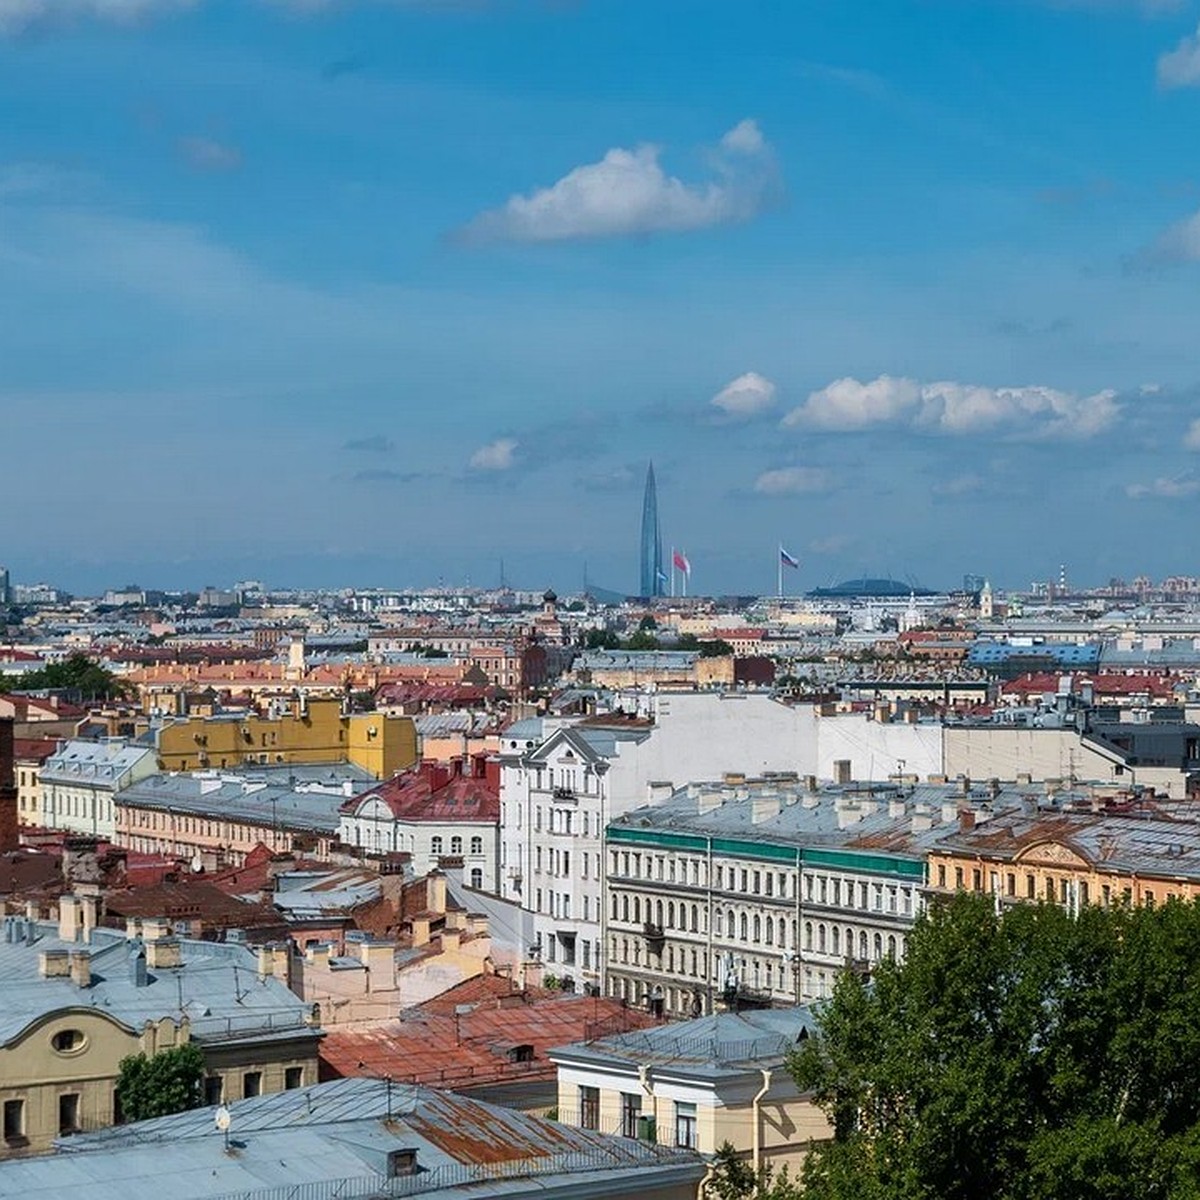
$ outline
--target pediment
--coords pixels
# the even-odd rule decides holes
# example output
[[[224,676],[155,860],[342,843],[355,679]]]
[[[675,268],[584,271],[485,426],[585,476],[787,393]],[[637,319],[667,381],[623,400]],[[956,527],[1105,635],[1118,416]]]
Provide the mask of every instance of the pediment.
[[[1016,857],[1015,861],[1025,865],[1040,865],[1086,869],[1090,869],[1092,865],[1088,858],[1077,850],[1061,842],[1053,841],[1043,841],[1025,848]]]

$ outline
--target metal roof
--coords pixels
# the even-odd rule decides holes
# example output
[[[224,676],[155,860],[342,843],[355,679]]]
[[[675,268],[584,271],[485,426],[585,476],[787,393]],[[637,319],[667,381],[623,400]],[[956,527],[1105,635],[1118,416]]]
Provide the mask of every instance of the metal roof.
[[[0,1163],[0,1194],[23,1196],[24,1200],[56,1200],[78,1188],[92,1200],[225,1200],[234,1196],[278,1200],[299,1194],[355,1198],[382,1195],[434,1194],[445,1197],[542,1195],[548,1187],[570,1188],[578,1197],[613,1193],[613,1182],[624,1180],[623,1195],[668,1185],[696,1187],[705,1164],[693,1154],[582,1130],[429,1088],[360,1077],[233,1103],[229,1147],[208,1108],[59,1140],[59,1154]],[[389,1154],[401,1150],[415,1152],[418,1171],[412,1175],[387,1179]]]
[[[0,1045],[10,1043],[34,1023],[64,1009],[90,1008],[139,1033],[145,1021],[188,1016],[195,1040],[223,1040],[272,1031],[317,1036],[307,1023],[312,1010],[279,980],[259,977],[256,953],[245,945],[180,939],[181,967],[147,970],[144,986],[134,982],[134,958],[142,949],[142,943],[119,932],[101,928],[92,929],[89,941],[62,941],[55,924],[10,917],[4,920],[0,951]],[[43,951],[90,951],[91,984],[80,988],[67,976],[42,978],[38,958]]]

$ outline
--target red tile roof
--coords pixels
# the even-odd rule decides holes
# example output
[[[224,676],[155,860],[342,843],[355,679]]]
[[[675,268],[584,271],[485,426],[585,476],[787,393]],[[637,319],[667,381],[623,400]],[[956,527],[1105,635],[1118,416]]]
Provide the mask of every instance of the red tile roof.
[[[534,988],[525,993],[508,991],[474,1002],[463,998],[509,985],[507,980],[485,985],[473,980],[370,1030],[328,1028],[321,1050],[321,1079],[360,1075],[389,1077],[398,1082],[417,1082],[452,1088],[479,1086],[515,1079],[550,1078],[556,1069],[546,1056],[549,1049],[598,1035],[645,1027],[655,1022],[643,1011],[623,1007],[617,999],[553,994]],[[532,1046],[532,1059],[519,1062],[513,1052],[516,1046]],[[470,1006],[469,1010],[455,1015],[455,1009]]]
[[[341,812],[354,812],[374,797],[383,800],[397,819],[412,821],[433,821],[441,823],[449,821],[494,822],[500,820],[498,764],[489,763],[486,755],[477,755],[469,760],[457,759],[444,763],[425,760],[416,768],[397,775],[375,788],[351,798],[341,805]]]

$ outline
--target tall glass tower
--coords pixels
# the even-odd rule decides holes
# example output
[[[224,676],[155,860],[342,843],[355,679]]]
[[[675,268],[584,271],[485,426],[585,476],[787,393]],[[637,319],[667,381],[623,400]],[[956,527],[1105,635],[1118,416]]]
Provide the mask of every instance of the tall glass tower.
[[[657,507],[656,483],[652,461],[648,467],[645,486],[642,515],[640,550],[640,596],[649,598],[663,595],[663,568],[661,539]]]

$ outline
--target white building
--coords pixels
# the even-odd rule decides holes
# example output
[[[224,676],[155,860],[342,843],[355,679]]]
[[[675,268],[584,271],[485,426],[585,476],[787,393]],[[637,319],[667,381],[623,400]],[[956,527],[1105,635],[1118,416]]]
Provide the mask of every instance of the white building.
[[[40,817],[43,827],[114,840],[116,833],[115,795],[124,789],[156,773],[158,769],[156,750],[117,739],[99,741],[74,740],[62,743],[54,754],[45,761],[39,777],[41,801]]]
[[[534,914],[535,941],[547,970],[599,986],[604,966],[600,936],[604,888],[603,831],[608,822],[644,804],[667,800],[675,789],[694,779],[716,778],[733,771],[754,775],[783,770],[828,778],[870,778],[897,772],[934,774],[942,769],[940,727],[873,721],[865,715],[820,716],[812,705],[789,706],[764,693],[660,692],[644,698],[645,716],[606,715],[586,719],[552,718],[519,722],[501,734],[501,893]]]
[[[408,853],[414,874],[422,876],[449,859],[461,864],[464,883],[475,889],[496,893],[498,877],[499,822],[499,765],[482,755],[444,763],[427,761],[347,800],[340,809],[339,840],[373,854]]]

